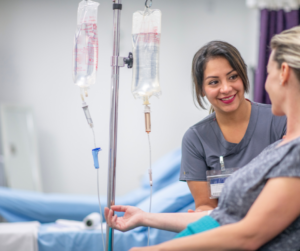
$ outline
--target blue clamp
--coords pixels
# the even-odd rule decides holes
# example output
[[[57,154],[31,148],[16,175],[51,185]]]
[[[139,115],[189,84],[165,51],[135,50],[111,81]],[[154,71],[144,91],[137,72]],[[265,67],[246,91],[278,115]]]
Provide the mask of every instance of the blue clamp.
[[[99,169],[98,154],[100,150],[101,152],[101,148],[96,148],[92,150],[92,153],[94,161],[94,165],[96,169]]]

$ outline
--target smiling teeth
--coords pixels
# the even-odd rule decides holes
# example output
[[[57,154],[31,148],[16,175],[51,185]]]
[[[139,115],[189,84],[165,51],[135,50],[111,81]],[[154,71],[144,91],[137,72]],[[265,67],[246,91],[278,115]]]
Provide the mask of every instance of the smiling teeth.
[[[221,100],[225,100],[224,101],[232,99],[234,96],[234,95],[228,98],[221,99]]]

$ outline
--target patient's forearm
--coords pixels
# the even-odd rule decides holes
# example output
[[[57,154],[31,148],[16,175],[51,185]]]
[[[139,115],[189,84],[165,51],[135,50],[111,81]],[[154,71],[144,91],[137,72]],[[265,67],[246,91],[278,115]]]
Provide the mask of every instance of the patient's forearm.
[[[156,213],[158,214],[152,213],[146,213],[144,219],[143,217],[142,225],[145,226],[149,226],[151,227],[174,232],[179,232],[185,229],[189,223],[191,223],[199,219],[207,214],[206,210],[205,212],[191,213]]]
[[[158,245],[156,250],[163,251],[183,251],[187,250],[192,251],[199,251],[203,250],[208,251],[214,251],[216,250],[221,251],[221,250],[225,251],[230,250],[230,251],[239,250],[256,250],[258,247],[254,241],[251,235],[245,234],[245,230],[243,224],[235,223],[204,232],[205,233],[196,234],[191,236],[175,239]]]

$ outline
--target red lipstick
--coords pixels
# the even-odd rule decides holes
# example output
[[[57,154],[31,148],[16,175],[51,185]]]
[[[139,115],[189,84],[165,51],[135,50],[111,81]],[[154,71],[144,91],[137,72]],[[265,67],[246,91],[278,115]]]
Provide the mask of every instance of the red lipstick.
[[[219,99],[220,101],[226,104],[229,104],[233,102],[236,96],[236,94],[231,96],[226,97],[225,97],[222,99]],[[222,100],[224,99],[228,99],[226,98],[230,98],[231,99],[226,100]],[[231,98],[229,97],[233,97]]]

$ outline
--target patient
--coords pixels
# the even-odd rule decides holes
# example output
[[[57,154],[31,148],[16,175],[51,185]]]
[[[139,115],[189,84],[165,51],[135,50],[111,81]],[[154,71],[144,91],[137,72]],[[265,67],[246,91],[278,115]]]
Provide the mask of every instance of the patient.
[[[296,27],[273,37],[271,41],[272,52],[269,59],[268,68],[268,76],[265,87],[272,102],[272,112],[277,116],[287,115],[287,133],[284,139],[276,142],[268,147],[257,157],[226,180],[224,188],[217,207],[208,216],[208,212],[190,213],[175,213],[151,214],[134,207],[126,206],[112,206],[112,211],[105,207],[105,216],[109,225],[113,228],[126,231],[139,226],[147,226],[176,232],[180,232],[175,239],[155,246],[131,249],[131,251],[170,250],[253,250],[291,251],[300,249],[300,111],[300,27]],[[120,211],[125,212],[123,217],[113,216],[113,211]]]

